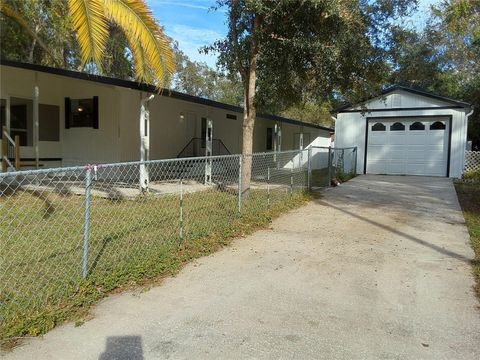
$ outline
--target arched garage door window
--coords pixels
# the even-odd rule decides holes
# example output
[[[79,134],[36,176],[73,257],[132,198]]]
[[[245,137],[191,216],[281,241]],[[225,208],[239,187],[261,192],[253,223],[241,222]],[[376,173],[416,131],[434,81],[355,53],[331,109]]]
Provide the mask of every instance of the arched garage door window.
[[[445,130],[445,123],[438,121],[436,121],[430,125],[430,130]]]
[[[409,129],[412,131],[426,130],[425,129],[425,125],[423,123],[419,122],[414,122],[414,123],[410,125]]]
[[[375,123],[372,127],[372,131],[384,131],[386,130],[386,126],[382,123]]]
[[[404,131],[405,129],[405,125],[399,122],[396,122],[390,126],[390,131]]]

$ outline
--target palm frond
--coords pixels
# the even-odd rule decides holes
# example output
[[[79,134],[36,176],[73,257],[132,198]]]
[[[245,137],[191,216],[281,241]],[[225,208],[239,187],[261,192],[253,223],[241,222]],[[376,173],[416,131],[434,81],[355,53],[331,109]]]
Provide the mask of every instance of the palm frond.
[[[35,39],[38,45],[49,55],[56,65],[60,65],[57,60],[50,50],[45,44],[42,40],[28,24],[26,20],[16,11],[6,3],[0,1],[0,13],[16,22],[18,24],[34,39]]]
[[[82,64],[84,65],[93,60],[101,70],[101,62],[105,49],[108,36],[108,24],[104,14],[104,0],[69,0],[69,10],[73,26],[77,36],[78,42],[80,47]]]
[[[124,30],[131,51],[134,63],[135,78],[142,82],[151,83],[155,80],[145,58],[145,54],[141,45],[138,40],[132,32],[128,30]]]
[[[159,87],[163,86],[168,80],[175,68],[174,56],[167,39],[163,33],[162,29],[156,24],[152,14],[146,5],[143,0],[104,0],[106,16],[120,26],[126,33],[129,32],[132,40],[130,43],[136,41],[139,43],[132,46],[132,53],[135,58],[141,52],[134,50],[139,46],[142,48],[144,57],[142,61],[152,69],[155,77],[155,85]],[[136,63],[142,60],[136,59]]]

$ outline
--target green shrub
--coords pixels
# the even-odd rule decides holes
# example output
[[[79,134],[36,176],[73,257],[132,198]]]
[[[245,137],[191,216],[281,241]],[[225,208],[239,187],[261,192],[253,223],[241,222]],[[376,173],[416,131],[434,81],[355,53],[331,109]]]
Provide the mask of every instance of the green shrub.
[[[463,178],[467,180],[480,181],[480,169],[476,169],[478,170],[472,170],[468,171],[463,174]]]

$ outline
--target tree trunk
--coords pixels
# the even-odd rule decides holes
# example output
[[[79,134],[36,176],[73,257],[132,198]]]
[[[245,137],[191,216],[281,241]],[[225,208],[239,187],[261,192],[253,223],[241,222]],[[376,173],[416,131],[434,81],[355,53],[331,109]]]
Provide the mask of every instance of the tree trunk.
[[[29,58],[29,63],[33,63],[34,52],[37,42],[37,37],[41,29],[39,25],[35,25],[34,30],[33,28],[34,35],[29,51],[29,55],[28,60]]]
[[[34,51],[36,44],[36,39],[33,39],[29,50],[29,54],[28,57],[29,63],[33,63],[33,59]]]
[[[256,92],[256,77],[258,50],[258,46],[254,37],[252,41],[252,45],[248,70],[245,75],[244,86],[244,105],[243,128],[242,155],[243,159],[242,164],[242,197],[246,198],[249,194],[250,188],[252,164],[253,140],[253,135],[256,116],[255,98]],[[260,20],[258,16],[256,16],[253,21],[253,35],[257,31],[260,25]]]

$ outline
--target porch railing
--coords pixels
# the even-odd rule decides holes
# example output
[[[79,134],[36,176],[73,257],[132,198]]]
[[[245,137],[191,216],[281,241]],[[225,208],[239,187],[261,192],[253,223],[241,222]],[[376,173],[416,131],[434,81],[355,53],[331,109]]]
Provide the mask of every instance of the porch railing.
[[[206,140],[201,138],[192,138],[185,146],[180,152],[177,156],[177,158],[196,157],[201,156],[205,156]],[[212,139],[212,156],[230,155],[230,152],[221,139]]]
[[[13,168],[16,170],[20,170],[20,137],[17,135],[12,139],[7,130],[6,126],[2,126],[2,131],[2,172],[6,172],[9,168]]]

